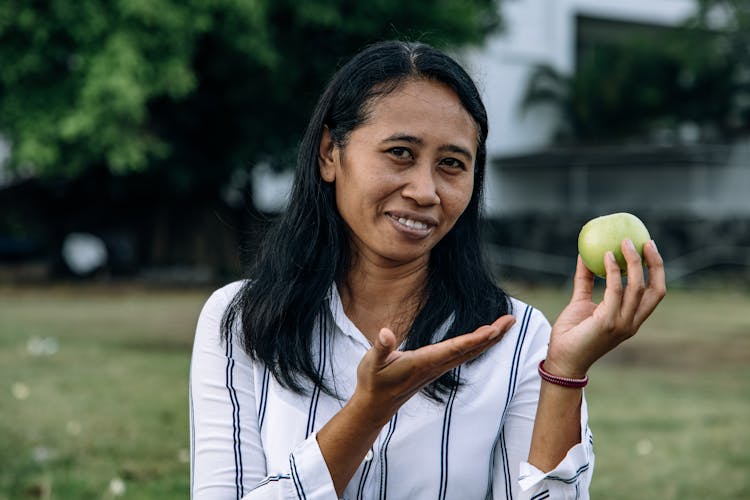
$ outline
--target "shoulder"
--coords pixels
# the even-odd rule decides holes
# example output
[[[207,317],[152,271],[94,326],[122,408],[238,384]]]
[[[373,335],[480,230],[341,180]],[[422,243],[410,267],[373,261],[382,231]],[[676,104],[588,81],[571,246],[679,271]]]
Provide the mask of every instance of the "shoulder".
[[[511,312],[515,317],[517,322],[526,322],[532,325],[545,325],[549,326],[549,322],[543,312],[532,305],[512,296],[507,296],[511,307]]]
[[[251,360],[244,350],[242,344],[242,336],[235,327],[224,332],[223,325],[225,313],[236,295],[241,292],[246,281],[236,281],[215,290],[208,298],[203,306],[197,321],[193,345],[192,366],[197,370],[211,369],[224,370],[226,359],[230,358],[243,365],[251,365]]]
[[[529,345],[538,344],[542,344],[546,346],[549,340],[551,326],[545,315],[541,311],[530,304],[509,295],[509,300],[511,307],[511,313],[515,318],[516,322],[506,336],[510,338],[517,339],[519,343]]]
[[[222,315],[234,298],[240,291],[247,282],[247,280],[238,280],[225,285],[213,291],[204,304],[202,309],[201,316],[206,315],[213,315],[217,314]]]
[[[246,281],[236,281],[215,290],[206,300],[200,312],[197,323],[196,332],[196,342],[217,342],[221,337],[220,333],[222,320],[227,309],[236,295],[240,292]]]
[[[250,280],[238,280],[227,284],[213,291],[207,302],[208,303],[221,303],[228,304],[249,281]]]

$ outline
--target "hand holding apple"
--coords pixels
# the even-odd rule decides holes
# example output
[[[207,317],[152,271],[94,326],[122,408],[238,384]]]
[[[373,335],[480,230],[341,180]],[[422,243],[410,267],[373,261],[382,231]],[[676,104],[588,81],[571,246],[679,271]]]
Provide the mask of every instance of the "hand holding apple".
[[[633,243],[641,258],[643,258],[643,246],[652,239],[647,229],[641,220],[633,214],[623,212],[603,216],[592,219],[583,226],[580,232],[578,240],[578,250],[586,267],[598,276],[605,277],[606,273],[604,262],[604,258],[607,251],[612,251],[622,272],[627,271],[627,263],[620,248],[622,241],[629,238]]]
[[[593,363],[628,338],[633,336],[666,294],[665,276],[662,259],[652,239],[640,243],[643,257],[648,268],[648,284],[645,279],[641,255],[629,234],[614,248],[623,256],[627,277],[627,284],[623,285],[622,272],[612,249],[602,250],[601,264],[606,278],[606,287],[602,301],[598,304],[593,302],[594,274],[584,263],[583,254],[579,257],[574,280],[574,288],[570,303],[562,312],[553,326],[545,366],[546,371],[558,376],[572,378],[582,378]],[[610,238],[620,238],[622,234],[616,227],[610,234]]]

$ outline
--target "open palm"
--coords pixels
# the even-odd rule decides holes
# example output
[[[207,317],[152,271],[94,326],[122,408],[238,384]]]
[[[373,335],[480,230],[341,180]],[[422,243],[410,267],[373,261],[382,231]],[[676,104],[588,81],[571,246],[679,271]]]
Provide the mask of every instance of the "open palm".
[[[646,243],[643,252],[649,272],[648,286],[646,285],[641,258],[628,239],[622,243],[622,250],[627,262],[627,285],[624,287],[620,269],[610,252],[605,258],[606,284],[603,300],[598,305],[592,301],[594,276],[584,265],[579,255],[574,282],[574,289],[570,303],[561,313],[553,326],[545,368],[557,375],[581,378],[594,362],[628,338],[632,337],[662,299],[666,292],[663,262],[653,242]]]
[[[356,393],[358,397],[367,399],[371,408],[383,411],[387,418],[401,405],[424,387],[451,369],[477,356],[501,340],[504,333],[515,323],[513,315],[504,315],[490,325],[479,326],[475,331],[410,351],[397,351],[396,338],[392,331],[386,328],[381,330],[375,343],[359,364],[357,372],[358,379]]]

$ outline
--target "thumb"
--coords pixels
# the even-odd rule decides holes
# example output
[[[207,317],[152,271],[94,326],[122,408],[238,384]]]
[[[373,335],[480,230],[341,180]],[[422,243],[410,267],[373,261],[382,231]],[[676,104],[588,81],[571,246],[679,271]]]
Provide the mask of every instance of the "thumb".
[[[571,302],[578,301],[591,301],[593,292],[594,282],[594,275],[585,265],[581,256],[579,254],[577,261],[576,271],[574,276],[573,289],[571,300]]]
[[[375,360],[380,364],[385,364],[388,357],[394,350],[396,347],[396,340],[395,335],[389,328],[382,328],[380,331],[372,348],[375,356]]]

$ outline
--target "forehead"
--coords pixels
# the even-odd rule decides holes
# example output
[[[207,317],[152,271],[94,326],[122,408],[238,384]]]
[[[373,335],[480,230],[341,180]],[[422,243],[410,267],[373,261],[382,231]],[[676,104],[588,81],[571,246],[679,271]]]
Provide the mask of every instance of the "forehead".
[[[370,132],[377,131],[389,134],[396,130],[427,139],[432,138],[455,143],[472,151],[476,149],[479,133],[477,125],[456,94],[451,88],[444,84],[423,79],[405,81],[392,91],[380,97],[376,97],[368,107],[368,117],[363,127],[368,128]]]

